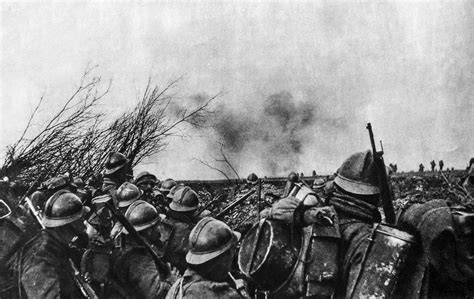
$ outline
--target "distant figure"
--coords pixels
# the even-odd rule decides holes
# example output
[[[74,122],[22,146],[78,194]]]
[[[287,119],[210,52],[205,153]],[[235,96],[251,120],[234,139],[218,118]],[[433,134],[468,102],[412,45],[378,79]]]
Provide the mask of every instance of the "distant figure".
[[[252,174],[249,174],[246,180],[247,184],[250,185],[257,185],[258,183],[258,179],[259,179],[257,175],[254,173],[250,173]]]
[[[467,170],[469,171],[471,167],[474,163],[474,158],[471,158],[469,164],[466,169]]]
[[[304,173],[302,171],[300,174],[300,178],[303,178],[304,177]]]
[[[317,176],[317,174],[315,170],[312,171],[312,175],[313,177]]]
[[[395,173],[397,172],[397,164],[394,164],[390,163],[389,166],[392,170],[394,174]]]
[[[434,172],[436,164],[434,160],[433,160],[430,162],[431,166],[431,171]]]
[[[418,172],[424,172],[424,166],[421,162],[419,165],[419,169]]]
[[[442,171],[443,171],[444,164],[443,160],[440,160],[438,164],[439,164],[439,170]]]

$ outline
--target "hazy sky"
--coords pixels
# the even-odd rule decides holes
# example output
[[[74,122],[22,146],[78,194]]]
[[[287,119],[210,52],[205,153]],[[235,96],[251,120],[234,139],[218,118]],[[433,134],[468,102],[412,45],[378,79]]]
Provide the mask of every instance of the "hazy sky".
[[[473,124],[474,108],[474,2],[385,2],[365,3],[348,1],[308,2],[289,2],[233,3],[199,2],[116,3],[80,2],[73,3],[1,4],[0,150],[15,141],[21,133],[34,106],[45,89],[48,106],[41,112],[46,115],[71,94],[87,64],[97,64],[103,77],[113,79],[112,89],[101,108],[114,114],[134,105],[150,74],[157,75],[163,83],[176,76],[186,75],[180,89],[185,94],[213,94],[223,91],[217,107],[222,110],[219,123],[229,120],[250,123],[258,131],[241,125],[238,130],[250,130],[240,135],[244,141],[242,147],[228,152],[243,176],[253,170],[260,174],[284,174],[292,165],[296,171],[332,173],[347,155],[370,147],[365,126],[368,121],[372,121],[377,139],[383,139],[387,162],[396,162],[402,170],[415,169],[421,161],[427,166],[429,161],[443,159],[446,166],[464,167],[474,152]],[[218,174],[197,163],[193,158],[206,158],[218,140],[222,140],[222,132],[208,131],[190,132],[194,138],[174,139],[164,153],[137,168],[153,170],[161,177],[192,178],[217,178]],[[275,96],[282,101],[291,101],[291,109],[311,111],[310,123],[292,122],[291,130],[268,112],[268,104]],[[291,154],[285,144],[297,138],[299,153]],[[268,165],[279,165],[278,160],[287,166],[274,169]]]

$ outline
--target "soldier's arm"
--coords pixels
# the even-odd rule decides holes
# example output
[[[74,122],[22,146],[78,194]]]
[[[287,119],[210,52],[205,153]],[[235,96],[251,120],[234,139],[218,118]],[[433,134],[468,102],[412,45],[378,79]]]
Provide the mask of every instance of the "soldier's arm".
[[[445,200],[433,200],[423,204],[413,204],[401,214],[398,223],[399,227],[412,233],[418,236],[422,245],[424,253],[428,259],[429,263],[440,273],[447,276],[456,281],[463,281],[469,279],[474,279],[474,266],[472,253],[465,249],[465,241],[456,231],[451,212]]]
[[[170,289],[171,283],[166,281],[159,272],[152,258],[145,253],[142,254],[130,256],[130,260],[126,262],[130,262],[129,273],[130,283],[134,286],[139,293],[139,298],[165,298],[168,291]]]

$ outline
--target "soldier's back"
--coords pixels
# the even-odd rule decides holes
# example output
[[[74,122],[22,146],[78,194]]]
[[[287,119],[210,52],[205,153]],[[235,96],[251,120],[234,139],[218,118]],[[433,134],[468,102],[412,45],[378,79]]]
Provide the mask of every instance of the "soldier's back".
[[[189,235],[194,225],[193,223],[185,222],[176,219],[168,216],[165,220],[173,226],[173,230],[165,250],[164,259],[167,263],[168,261],[182,273],[187,269],[187,264],[185,258],[188,251],[190,247],[189,244]]]
[[[132,294],[131,298],[164,298],[171,285],[164,280],[155,263],[151,256],[147,253],[143,247],[135,246],[124,248],[117,256],[114,263],[114,274],[117,280],[126,291],[128,294]]]
[[[24,290],[29,298],[80,298],[81,294],[73,279],[73,272],[70,265],[68,253],[68,248],[62,245],[56,240],[46,231],[42,231],[40,234],[29,242],[20,253],[20,261],[19,266],[20,280]]]

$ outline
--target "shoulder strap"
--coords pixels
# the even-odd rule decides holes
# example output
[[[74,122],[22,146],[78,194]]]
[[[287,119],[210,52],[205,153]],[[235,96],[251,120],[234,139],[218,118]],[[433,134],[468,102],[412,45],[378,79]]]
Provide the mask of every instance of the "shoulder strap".
[[[182,299],[183,297],[183,278],[181,278],[179,284],[178,299]]]

